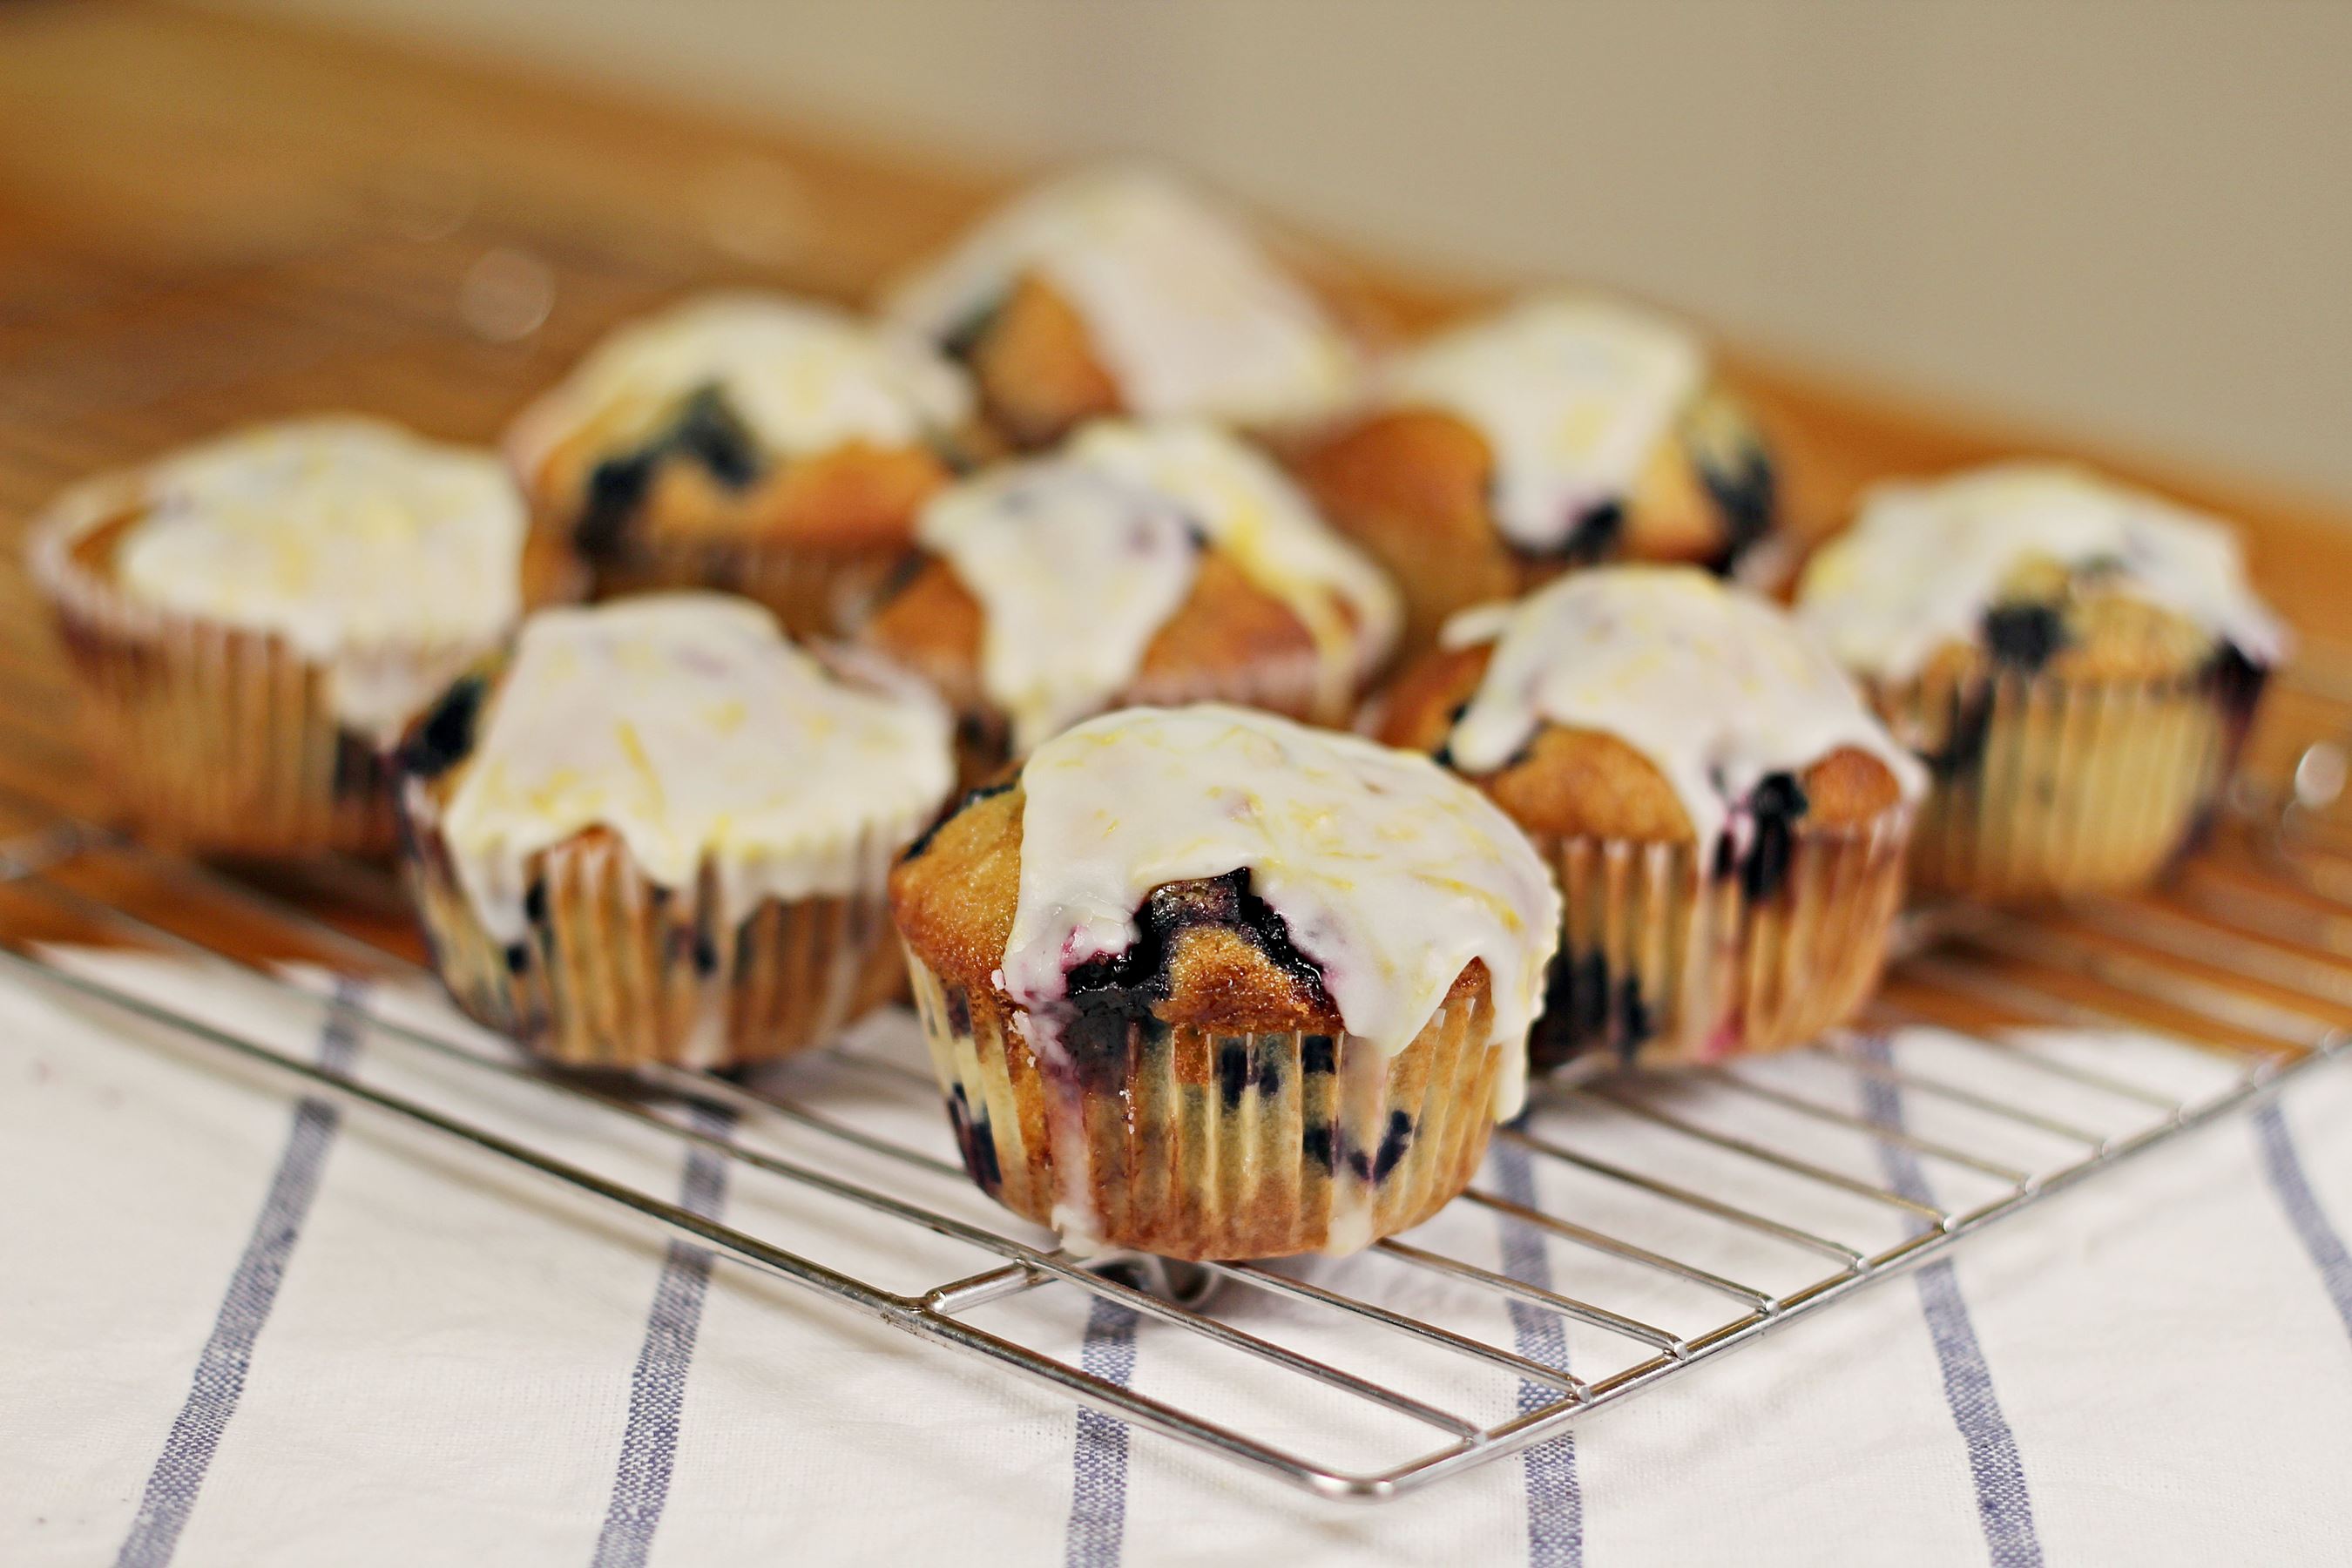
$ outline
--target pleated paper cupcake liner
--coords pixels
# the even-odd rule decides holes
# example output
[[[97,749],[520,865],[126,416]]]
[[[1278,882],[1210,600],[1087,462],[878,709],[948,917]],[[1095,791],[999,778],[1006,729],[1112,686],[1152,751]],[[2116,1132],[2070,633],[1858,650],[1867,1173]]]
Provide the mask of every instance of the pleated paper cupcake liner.
[[[396,837],[386,737],[360,731],[340,718],[330,704],[334,670],[276,636],[161,609],[121,592],[103,570],[101,531],[131,515],[140,500],[135,486],[106,483],[71,498],[37,528],[29,556],[32,574],[48,600],[81,693],[78,714],[107,791],[150,840],[194,852],[285,858],[334,851],[373,857],[391,853]],[[345,651],[336,663],[345,677],[428,689],[452,678],[483,651],[478,646],[417,644]]]
[[[2010,672],[1986,679],[1922,681],[1873,694],[1892,731],[1927,760],[1933,780],[1912,845],[1912,885],[1916,894],[2011,900],[2125,892],[2154,880],[2191,842],[2226,784],[2244,737],[2261,678],[2233,680],[2217,668],[2170,680],[2085,680]]]
[[[1898,805],[1855,829],[1797,826],[1783,859],[1676,844],[1580,837],[1531,836],[1558,877],[1563,896],[1563,940],[1530,1046],[1532,1066],[1540,1072],[1599,1053],[1647,1067],[1696,1063],[1800,1045],[1848,1017],[1875,988],[1902,897],[1912,808]]]
[[[737,594],[768,606],[794,638],[829,637],[855,629],[908,547],[901,541],[863,549],[819,548],[761,537],[757,539],[629,540],[590,562],[598,598],[681,588],[708,588]]]
[[[1488,1043],[1492,1014],[1486,994],[1449,1002],[1406,1049],[1389,1058],[1358,1037],[1291,1032],[1226,1034],[1142,1019],[1106,1032],[1090,1026],[1085,1048],[1055,1064],[1042,1060],[995,995],[952,985],[909,954],[917,1004],[967,1169],[976,1183],[1014,1212],[1057,1229],[1075,1248],[1130,1248],[1188,1260],[1350,1252],[1423,1221],[1469,1184],[1486,1147],[1507,1049]]]
[[[895,995],[904,983],[882,889],[895,839],[877,834],[856,858],[865,870],[857,891],[787,900],[762,899],[738,920],[721,892],[729,879],[707,861],[693,886],[673,889],[648,879],[618,835],[594,827],[536,854],[525,868],[524,930],[511,941],[491,931],[458,876],[431,785],[412,776],[401,784],[408,879],[444,982],[466,1013],[543,1057],[572,1068],[625,1069],[659,1063],[700,1068],[745,1065],[809,1048]]]

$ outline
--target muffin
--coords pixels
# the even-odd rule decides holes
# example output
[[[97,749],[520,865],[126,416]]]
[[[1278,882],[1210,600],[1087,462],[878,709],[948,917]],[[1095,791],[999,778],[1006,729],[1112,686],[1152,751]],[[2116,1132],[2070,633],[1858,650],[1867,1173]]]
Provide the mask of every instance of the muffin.
[[[1196,1260],[1353,1250],[1423,1220],[1471,1180],[1494,1121],[1517,1113],[1523,1095],[1525,1040],[1555,941],[1559,901],[1542,864],[1500,811],[1424,759],[1248,709],[1210,705],[1124,710],[1086,722],[1041,745],[1016,773],[972,795],[892,872],[890,894],[929,1046],[970,1173],[1015,1213],[1054,1226],[1075,1250],[1121,1247]]]
[[[930,820],[953,788],[947,719],[929,694],[876,672],[830,668],[787,640],[764,607],[729,595],[684,592],[540,614],[526,622],[510,657],[462,677],[411,730],[398,755],[410,879],[443,978],[466,1012],[566,1067],[626,1068],[657,1061],[707,1068],[748,1063],[810,1047],[894,993],[902,977],[890,942],[883,892],[891,858]]]
[[[1579,296],[1545,295],[1450,331],[1401,357],[1381,379],[1366,410],[1308,448],[1298,460],[1301,474],[1334,524],[1361,541],[1406,588],[1409,651],[1425,651],[1453,612],[1519,595],[1572,567],[1621,558],[1699,564],[1727,573],[1771,532],[1776,513],[1774,468],[1755,425],[1712,375],[1703,344],[1681,325],[1630,306]]]
[[[506,450],[541,530],[569,542],[593,569],[600,595],[664,587],[711,586],[741,593],[772,607],[795,636],[837,632],[910,543],[914,520],[924,501],[985,444],[971,421],[971,392],[961,370],[915,339],[825,305],[753,292],[700,296],[615,332],[512,424]]]
[[[1432,754],[1477,784],[1524,829],[1559,877],[1565,902],[1561,941],[1530,1051],[1538,1069],[1604,1050],[1643,1066],[1702,1061],[1801,1043],[1847,1016],[1875,985],[1901,896],[1904,848],[1924,773],[1872,715],[1851,679],[1780,609],[1693,568],[1622,565],[1570,574],[1519,603],[1465,612],[1445,626],[1441,647],[1405,673],[1391,693],[1381,736]]]
[[[261,856],[389,852],[394,831],[386,752],[403,724],[457,673],[509,634],[527,596],[566,587],[560,561],[526,557],[524,506],[493,454],[431,443],[392,426],[354,416],[322,416],[248,429],[75,489],[33,525],[27,566],[51,606],[82,693],[77,704],[105,786],[146,837],[189,851]]]
[[[1397,595],[1376,566],[1326,527],[1276,465],[1236,438],[1199,421],[1101,421],[1087,427],[1056,455],[999,468],[939,493],[917,525],[922,552],[899,577],[864,631],[864,642],[929,679],[958,715],[966,780],[974,782],[1077,720],[1113,706],[1223,700],[1272,710],[1311,722],[1341,725],[1394,637]]]
[[[1100,168],[1035,189],[982,222],[940,258],[907,277],[887,293],[883,310],[970,366],[991,421],[1017,445],[1040,447],[1098,416],[1192,416],[1253,427],[1284,425],[1329,413],[1352,393],[1361,363],[1356,342],[1316,294],[1280,267],[1237,217],[1199,194],[1152,172]]]
[[[1853,528],[1808,563],[1797,612],[1860,679],[1894,732],[1924,760],[1934,780],[1913,846],[1913,885],[1925,892],[2005,900],[2120,892],[2146,884],[2190,842],[2234,766],[2269,669],[2285,652],[2285,631],[2249,587],[2235,542],[2225,525],[2074,466],[2011,462],[1932,481],[1885,486],[1867,496]]]

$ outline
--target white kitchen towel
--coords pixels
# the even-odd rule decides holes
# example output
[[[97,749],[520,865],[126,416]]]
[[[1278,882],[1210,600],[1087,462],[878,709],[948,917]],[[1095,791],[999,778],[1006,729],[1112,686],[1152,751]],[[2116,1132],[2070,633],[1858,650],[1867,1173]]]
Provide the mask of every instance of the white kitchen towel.
[[[2338,1563],[2352,1558],[2352,1072],[2323,1065],[2272,1106],[2215,1124],[1990,1229],[1944,1261],[1885,1283],[1582,1423],[1562,1438],[1379,1508],[1327,1503],[1074,1408],[1034,1385],[676,1241],[618,1210],[420,1128],[311,1095],[218,1046],[17,975],[0,985],[0,1561],[12,1564],[520,1563]],[[965,1265],[855,1208],[813,1206],[782,1183],[548,1091],[432,1058],[377,1017],[499,1050],[424,988],[338,984],[326,1003],[179,961],[77,952],[70,966],[657,1193],[904,1289],[936,1284]],[[1340,1407],[1063,1288],[1005,1306],[991,1320],[1103,1375],[1179,1403],[1223,1397],[1286,1441],[1346,1447]],[[884,1063],[919,1060],[907,1020],[893,1016],[863,1032],[854,1059],[792,1068],[802,1099],[952,1157],[944,1119]],[[1591,1372],[1629,1358],[1579,1325],[1406,1279],[1392,1295],[1534,1358]],[[1772,1120],[1746,1101],[1741,1124],[1903,1193],[1959,1202],[1969,1172],[1898,1145]],[[1437,1226],[1448,1251],[1570,1290],[1610,1264],[1460,1204]],[[1383,1339],[1400,1385],[1486,1422],[1551,1396],[1502,1373],[1488,1386]],[[847,1174],[872,1175],[840,1142],[767,1117],[739,1123],[703,1112],[703,1129]],[[1591,1196],[1565,1166],[1501,1150],[1486,1187],[1573,1212]],[[1860,1114],[1935,1143],[1950,1109],[1844,1079]],[[1673,1247],[1743,1269],[1792,1266],[1662,1211]],[[1341,1360],[1362,1347],[1317,1340],[1311,1314],[1252,1300],[1250,1326]],[[1703,1326],[1725,1313],[1645,1276],[1659,1322]],[[1904,1216],[1867,1203],[1818,1221],[1883,1244]],[[943,1179],[919,1195],[986,1225],[1006,1224],[975,1191]],[[1879,1048],[1949,1077],[1934,1036],[1907,1036]]]

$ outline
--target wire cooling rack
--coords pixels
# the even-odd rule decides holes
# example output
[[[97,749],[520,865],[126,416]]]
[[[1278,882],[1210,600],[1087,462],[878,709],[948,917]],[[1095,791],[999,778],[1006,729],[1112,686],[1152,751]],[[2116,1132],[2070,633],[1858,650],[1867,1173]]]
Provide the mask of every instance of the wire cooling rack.
[[[64,723],[73,700],[22,576],[1,571],[0,967],[122,1016],[128,1036],[169,1039],[413,1126],[641,1216],[831,1302],[980,1359],[1008,1377],[1324,1496],[1379,1500],[1489,1462],[1835,1303],[2091,1176],[2242,1105],[2339,1051],[2352,1018],[2352,818],[2330,809],[2343,784],[2352,659],[2314,657],[2279,683],[2266,727],[2325,739],[2282,753],[2278,788],[2245,790],[2210,844],[2158,895],[2030,921],[1991,913],[1922,924],[1879,1003],[1856,1028],[1799,1052],[1666,1079],[1629,1075],[1542,1086],[1526,1121],[1500,1131],[1485,1177],[1431,1222],[1355,1259],[1178,1267],[1130,1257],[1079,1260],[984,1200],[957,1169],[943,1112],[903,1019],[744,1081],[676,1071],[604,1079],[554,1077],[441,1013],[393,1003],[429,985],[404,905],[381,868],[331,863],[289,879],[174,860],[71,814],[82,762]],[[709,258],[535,225],[509,234],[479,220],[432,244],[355,233],[329,248],[193,278],[105,273],[33,327],[0,325],[38,350],[0,399],[0,515],[21,517],[64,483],[246,419],[322,406],[369,406],[432,430],[487,430],[584,346],[593,330],[709,272]],[[158,952],[228,971],[275,999],[365,1010],[372,1049],[345,1069],[292,1057],[172,994],[76,959],[92,946]],[[764,1196],[716,1219],[600,1152],[648,1139],[731,1167]],[[518,258],[542,272],[562,309],[487,327],[457,309],[482,265]],[[1172,1374],[1138,1391],[1090,1365],[1071,1323],[1115,1312]],[[611,1129],[610,1139],[572,1134],[556,1108]],[[320,996],[331,973],[374,983]]]
[[[2303,753],[2302,795],[2250,791],[2220,835],[2160,895],[2032,921],[1980,911],[1925,925],[1865,1026],[1790,1055],[1669,1077],[1617,1074],[1540,1087],[1528,1119],[1499,1132],[1488,1175],[1433,1222],[1354,1259],[1179,1266],[1126,1255],[1083,1261],[975,1197],[950,1158],[935,1088],[889,1026],[747,1081],[670,1069],[608,1079],[554,1076],[465,1030],[369,1009],[370,1036],[455,1067],[458,1093],[431,1099],[298,1058],[70,958],[80,944],[131,945],[237,971],[256,985],[318,1001],[322,969],[389,985],[424,981],[397,931],[397,890],[380,868],[330,864],[291,888],[172,858],[27,800],[0,795],[0,963],[38,981],[602,1199],[921,1339],[971,1353],[1112,1416],[1328,1497],[1388,1499],[1509,1454],[1915,1265],[2086,1178],[2238,1108],[2343,1048],[2352,1005],[2352,837],[2325,808],[2342,754],[2324,742]],[[837,1264],[751,1221],[722,1222],[499,1119],[484,1091],[498,1079],[586,1108],[777,1182],[792,1200],[862,1215],[866,1252],[912,1263],[943,1242],[967,1259],[908,1284]],[[1012,1307],[1106,1302],[1200,1368],[1183,1396],[1131,1390],[1023,1328]],[[1517,1391],[1499,1419],[1480,1379]],[[755,1123],[792,1133],[791,1152],[749,1134]]]

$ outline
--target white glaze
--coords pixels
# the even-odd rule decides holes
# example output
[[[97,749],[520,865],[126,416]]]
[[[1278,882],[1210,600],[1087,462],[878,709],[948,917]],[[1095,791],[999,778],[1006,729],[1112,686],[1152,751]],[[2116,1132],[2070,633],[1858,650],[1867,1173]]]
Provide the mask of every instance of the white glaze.
[[[1493,510],[1497,528],[1514,545],[1537,553],[1559,549],[1585,514],[1604,502],[1623,502],[1647,462],[1702,386],[1706,359],[1696,338],[1675,322],[1622,303],[1576,296],[1538,296],[1440,335],[1396,362],[1383,384],[1382,401],[1391,407],[1427,407],[1454,415],[1481,433],[1493,454]]]
[[[1478,792],[1423,757],[1253,710],[1207,704],[1181,709],[1132,709],[1091,721],[1044,743],[1024,765],[1021,887],[999,985],[1029,1012],[1031,1043],[1051,1060],[1059,1045],[1050,1023],[1074,965],[1122,952],[1137,939],[1136,910],[1157,887],[1249,868],[1252,889],[1281,917],[1297,951],[1316,963],[1349,1034],[1383,1059],[1405,1048],[1431,1020],[1470,961],[1484,962],[1493,988],[1492,1044],[1506,1054],[1494,1113],[1514,1115],[1524,1099],[1525,1035],[1541,1003],[1546,969],[1559,940],[1560,902],[1548,870],[1517,826]]]
[[[1777,606],[1690,567],[1617,566],[1570,574],[1517,604],[1467,610],[1447,623],[1441,638],[1450,647],[1496,643],[1488,668],[1448,742],[1458,768],[1478,774],[1502,767],[1543,722],[1612,734],[1643,755],[1673,786],[1700,844],[1713,843],[1756,784],[1769,773],[1799,772],[1842,748],[1853,747],[1879,758],[1894,774],[1906,798],[1916,798],[1926,786],[1923,770],[1869,711],[1853,681],[1822,647]]]
[[[125,531],[113,557],[115,577],[125,595],[149,606],[277,636],[326,669],[326,700],[340,721],[359,732],[380,736],[395,729],[447,679],[449,652],[466,654],[496,642],[520,613],[520,563],[527,521],[521,500],[493,454],[429,442],[388,424],[355,416],[324,416],[254,428],[163,459],[142,477],[140,518]]]
[[[697,390],[716,384],[732,411],[772,455],[794,458],[857,442],[890,448],[920,444],[950,431],[969,416],[973,398],[962,371],[918,338],[825,304],[775,295],[730,291],[698,296],[617,330],[598,345],[564,381],[524,411],[509,432],[507,449],[519,472],[533,476],[558,445],[593,423],[621,442],[648,437]]]
[[[1077,719],[1101,709],[1135,680],[1152,637],[1185,599],[1198,573],[1195,528],[1258,588],[1286,605],[1314,637],[1327,697],[1335,710],[1392,644],[1400,613],[1395,594],[1376,565],[1323,524],[1306,498],[1269,459],[1234,437],[1198,421],[1096,422],[1056,456],[1003,468],[953,488],[929,505],[918,527],[921,544],[945,558],[985,612],[982,683],[991,700],[1013,717],[1015,751],[1025,751]]]
[[[1019,278],[1033,271],[1042,276],[1085,321],[1097,355],[1118,383],[1125,409],[1141,416],[1195,414],[1254,424],[1293,419],[1327,412],[1349,395],[1360,369],[1356,350],[1307,291],[1275,265],[1240,222],[1213,203],[1163,176],[1129,168],[1081,172],[1032,192],[986,219],[939,261],[900,282],[885,303],[887,313],[940,342],[1003,300]]]
[[[623,599],[600,607],[541,611],[527,622],[442,819],[458,877],[488,930],[508,941],[522,934],[530,858],[593,825],[613,829],[647,878],[667,888],[689,888],[706,863],[716,872],[725,918],[738,922],[761,902],[877,889],[894,851],[919,832],[953,786],[948,718],[921,693],[866,691],[845,684],[785,638],[765,608],[722,594],[682,593]]]
[[[1849,667],[1878,679],[1903,680],[1916,676],[1941,645],[1973,642],[2010,576],[2029,559],[2047,558],[2070,570],[2100,567],[2116,590],[2181,616],[2266,667],[2284,657],[2286,633],[2248,584],[2236,540],[2225,524],[2157,496],[2105,479],[2087,469],[2058,463],[2012,462],[1967,471],[1939,480],[1885,485],[1867,495],[1853,530],[1823,548],[1809,565],[1801,585],[1798,614]]]

